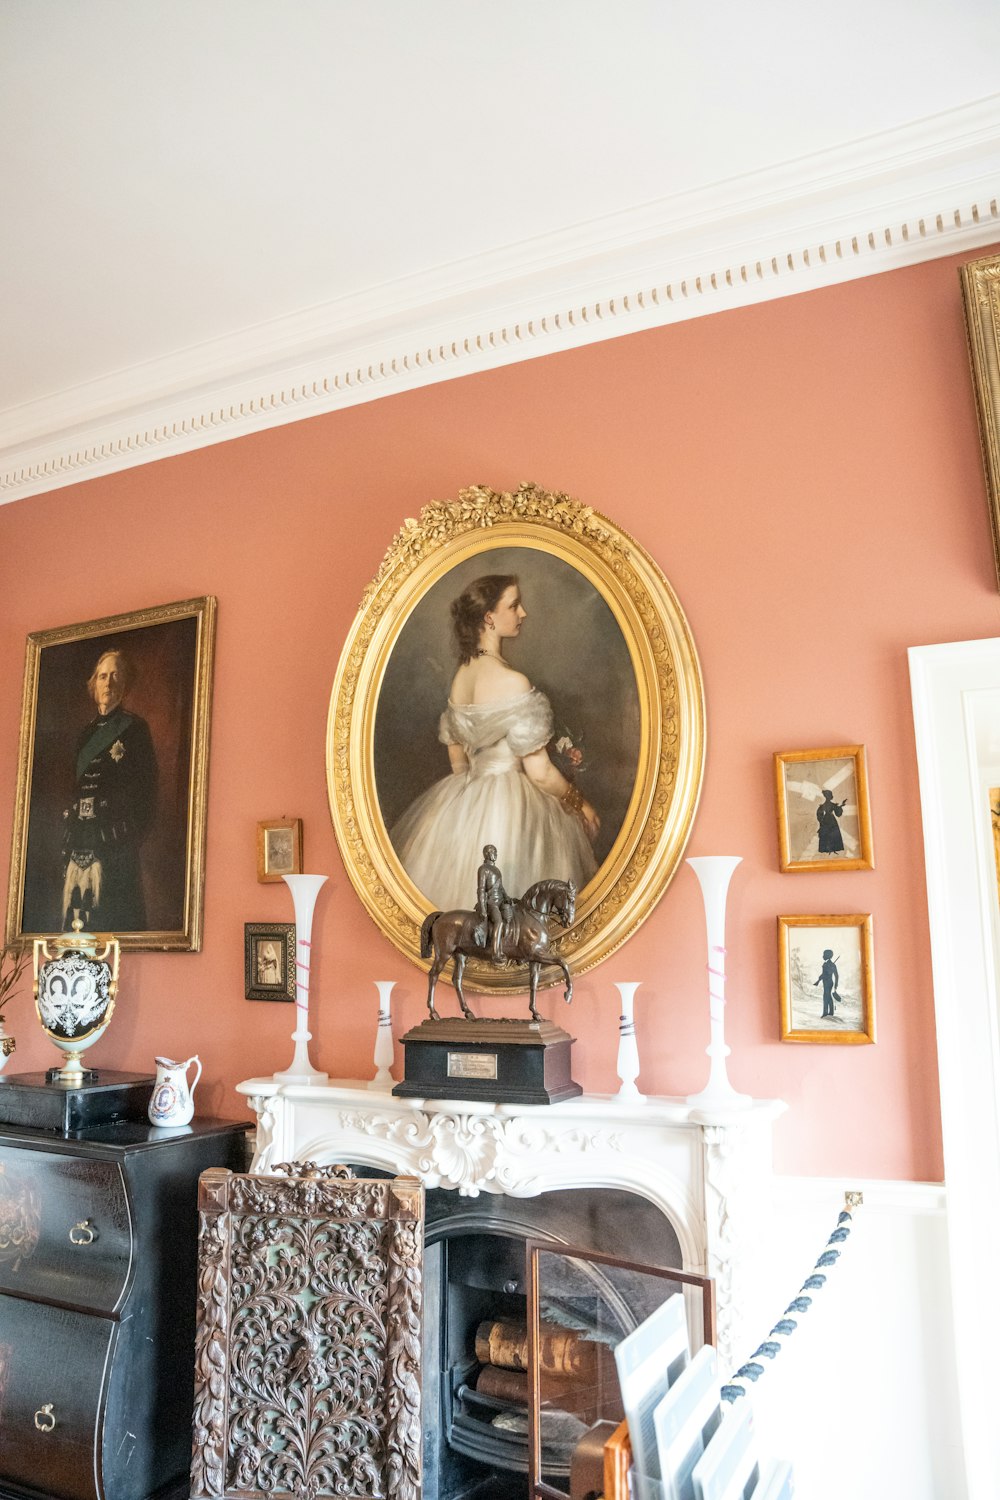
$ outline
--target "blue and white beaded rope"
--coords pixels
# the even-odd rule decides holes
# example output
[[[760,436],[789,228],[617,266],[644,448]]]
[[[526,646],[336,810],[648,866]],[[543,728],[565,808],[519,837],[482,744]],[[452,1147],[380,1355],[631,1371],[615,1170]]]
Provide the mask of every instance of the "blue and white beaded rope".
[[[796,1331],[799,1322],[791,1314],[803,1315],[812,1307],[813,1297],[807,1294],[821,1290],[828,1280],[825,1272],[836,1265],[841,1255],[839,1247],[849,1239],[853,1222],[852,1208],[860,1207],[863,1200],[860,1192],[850,1192],[845,1195],[845,1208],[838,1216],[837,1225],[826,1242],[826,1246],[816,1262],[812,1272],[804,1281],[797,1296],[788,1304],[783,1315],[771,1329],[768,1338],[759,1345],[749,1360],[736,1371],[732,1381],[722,1386],[720,1395],[723,1401],[733,1403],[746,1394],[746,1382],[756,1383],[768,1368],[760,1360],[773,1361],[784,1347],[783,1341]]]

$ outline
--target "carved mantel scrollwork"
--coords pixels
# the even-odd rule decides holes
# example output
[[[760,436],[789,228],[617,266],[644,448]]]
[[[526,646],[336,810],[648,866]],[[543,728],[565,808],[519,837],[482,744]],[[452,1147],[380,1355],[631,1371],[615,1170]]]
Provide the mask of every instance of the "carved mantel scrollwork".
[[[348,1159],[420,1179],[426,1188],[451,1190],[466,1198],[489,1193],[525,1198],[569,1187],[608,1187],[634,1193],[656,1204],[676,1231],[684,1270],[712,1276],[716,1280],[718,1345],[721,1363],[728,1374],[745,1357],[740,1334],[740,1308],[754,1290],[750,1267],[759,1216],[770,1196],[772,1123],[786,1108],[780,1101],[757,1101],[747,1110],[716,1115],[687,1106],[682,1100],[648,1099],[640,1110],[602,1097],[584,1097],[553,1109],[477,1106],[458,1101],[396,1100],[351,1083],[320,1086],[297,1098],[266,1078],[240,1084],[240,1091],[278,1123],[265,1148],[264,1165],[275,1155],[298,1151],[321,1162]]]
[[[313,1500],[334,1496],[371,1500],[418,1500],[420,1480],[420,1320],[424,1190],[415,1179],[356,1179],[348,1167],[283,1162],[271,1177],[210,1171],[202,1177],[194,1452],[191,1495],[198,1500],[226,1500],[263,1493]]]

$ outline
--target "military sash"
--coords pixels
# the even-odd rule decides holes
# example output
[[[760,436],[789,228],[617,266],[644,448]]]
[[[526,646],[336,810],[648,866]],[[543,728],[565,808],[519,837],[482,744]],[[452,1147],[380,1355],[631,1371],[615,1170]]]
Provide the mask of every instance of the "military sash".
[[[133,716],[124,711],[103,723],[97,725],[79,750],[76,763],[76,776],[78,781],[91,762],[114,744],[133,722]]]

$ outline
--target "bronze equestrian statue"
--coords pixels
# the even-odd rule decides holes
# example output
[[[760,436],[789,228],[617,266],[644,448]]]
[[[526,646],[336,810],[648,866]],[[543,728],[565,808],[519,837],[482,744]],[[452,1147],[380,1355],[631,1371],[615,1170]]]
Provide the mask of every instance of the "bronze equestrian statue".
[[[452,980],[465,1018],[476,1019],[465,998],[461,980],[469,957],[498,964],[508,960],[529,965],[529,1010],[534,1021],[542,1019],[535,1005],[541,968],[546,964],[557,965],[566,980],[565,1003],[572,1002],[572,979],[565,961],[550,948],[549,925],[552,917],[567,929],[575,919],[576,888],[572,882],[549,880],[536,883],[517,901],[506,894],[496,862],[496,849],[490,844],[484,848],[484,863],[479,870],[476,911],[431,912],[421,926],[420,956],[432,959],[428,977],[428,1008],[431,1019],[440,1019],[434,1003],[436,982],[446,962],[454,960]]]

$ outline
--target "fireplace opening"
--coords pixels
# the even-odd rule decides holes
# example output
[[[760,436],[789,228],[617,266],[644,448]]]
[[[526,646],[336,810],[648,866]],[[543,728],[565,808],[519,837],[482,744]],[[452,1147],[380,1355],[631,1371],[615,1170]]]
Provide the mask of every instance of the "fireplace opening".
[[[621,1189],[575,1188],[522,1199],[492,1194],[471,1200],[445,1190],[428,1191],[424,1275],[423,1405],[424,1417],[424,1497],[433,1500],[524,1500],[528,1467],[525,1242],[529,1237],[598,1251],[662,1267],[677,1266],[681,1255],[676,1235],[665,1215],[647,1201]],[[555,1257],[539,1285],[544,1336],[542,1442],[546,1479],[568,1492],[570,1464],[575,1447],[598,1416],[620,1419],[612,1347],[678,1287],[671,1282]]]

